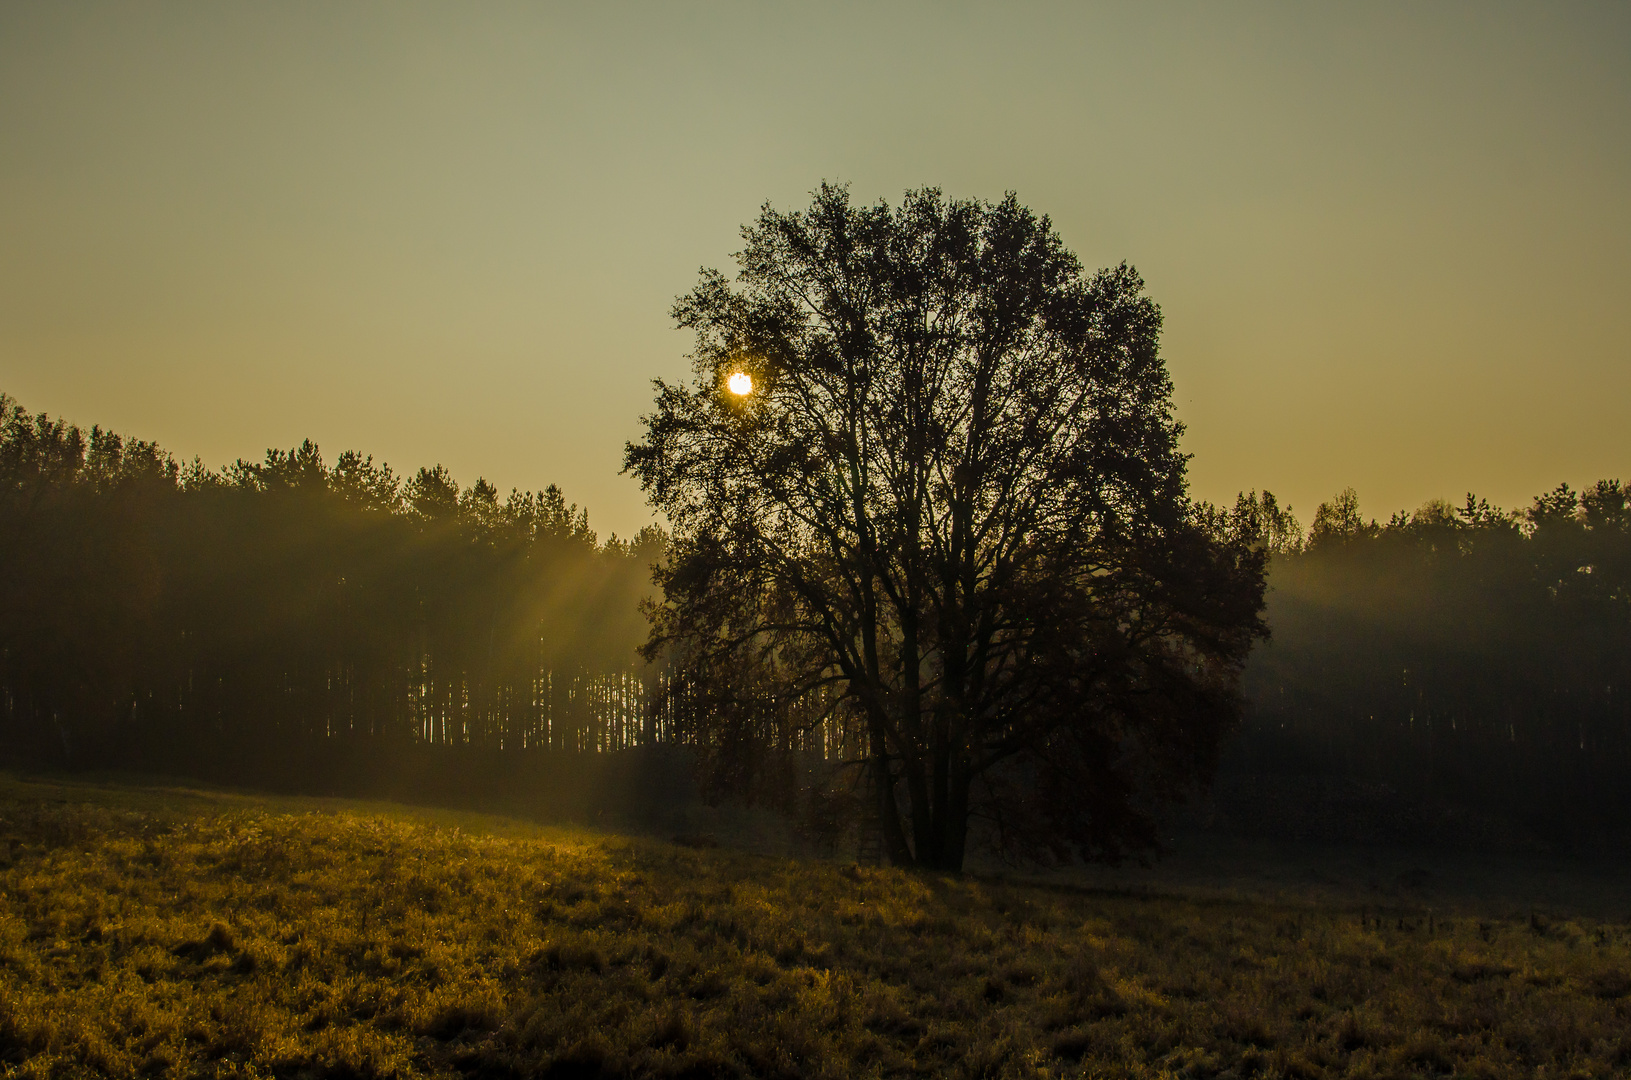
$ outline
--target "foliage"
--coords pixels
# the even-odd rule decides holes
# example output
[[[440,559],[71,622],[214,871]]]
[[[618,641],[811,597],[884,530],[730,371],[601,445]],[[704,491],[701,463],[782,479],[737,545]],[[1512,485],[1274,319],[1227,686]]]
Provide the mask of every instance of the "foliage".
[[[347,451],[330,466],[311,442],[215,472],[195,462],[184,468],[155,445],[34,415],[0,395],[0,731],[10,757],[78,765],[112,761],[170,770],[216,772],[223,762],[336,739],[402,740],[461,746],[602,748],[638,736],[643,710],[628,688],[643,628],[637,609],[661,535],[599,544],[582,512],[553,487],[502,499],[484,479],[462,490],[444,468],[422,469],[404,481],[371,458]]]
[[[1361,519],[1352,489],[1320,508],[1305,551],[1280,555],[1270,567],[1269,617],[1275,637],[1255,654],[1246,676],[1254,706],[1234,768],[1352,777],[1388,783],[1403,793],[1476,808],[1531,827],[1550,839],[1580,839],[1631,827],[1631,793],[1623,781],[1631,767],[1631,501],[1619,481],[1604,479],[1580,494],[1562,484],[1521,512],[1506,513],[1471,495],[1459,508],[1438,500],[1381,525]]]
[[[626,464],[674,527],[650,649],[668,650],[710,704],[701,721],[739,729],[846,719],[874,784],[873,810],[893,862],[957,869],[974,819],[1009,847],[1039,858],[1116,858],[1154,843],[1154,811],[1208,774],[1219,742],[1237,718],[1236,674],[1260,623],[1262,552],[1212,535],[1188,498],[1168,375],[1158,353],[1159,312],[1126,265],[1087,276],[1048,224],[1009,196],[998,204],[946,200],[935,190],[908,193],[900,208],[852,206],[846,190],[823,185],[807,212],[764,211],[744,232],[736,286],[712,270],[673,309],[680,325],[696,330],[695,379],[689,386],[660,383],[643,440],[628,446]],[[751,395],[726,392],[735,372],[752,376]],[[823,709],[794,707],[820,692]]]
[[[547,831],[493,819],[412,816],[354,805],[262,804],[240,798],[6,782],[0,808],[0,1061],[17,1076],[666,1076],[1229,1077],[1614,1077],[1631,1063],[1631,930],[1622,924],[1509,920],[1470,911],[1450,917],[1300,904],[1093,893],[682,848],[652,841]]]
[[[1380,531],[1375,521],[1365,522],[1359,512],[1357,494],[1352,487],[1347,487],[1329,502],[1320,504],[1316,511],[1307,542],[1310,548],[1378,536]]]
[[[1276,555],[1301,551],[1306,542],[1299,522],[1290,506],[1281,507],[1273,492],[1265,490],[1260,494],[1254,490],[1239,493],[1235,504],[1226,510],[1204,503],[1198,506],[1198,515],[1204,526],[1220,540]]]

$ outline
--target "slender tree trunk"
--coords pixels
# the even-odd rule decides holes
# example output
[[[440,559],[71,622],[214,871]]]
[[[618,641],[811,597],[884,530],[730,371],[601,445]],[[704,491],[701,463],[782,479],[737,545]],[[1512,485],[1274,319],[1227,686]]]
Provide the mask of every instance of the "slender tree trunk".
[[[931,828],[937,840],[935,852],[937,868],[952,849],[948,845],[948,822],[949,796],[947,718],[943,707],[938,707],[934,710],[931,722],[930,761],[931,765],[930,786],[932,802],[932,815]]]
[[[912,853],[907,844],[895,801],[894,788],[882,733],[874,722],[871,738],[871,753],[870,768],[876,811],[886,850],[892,865],[903,866],[912,864]]]
[[[947,791],[947,802],[942,829],[944,840],[940,869],[961,873],[965,861],[968,825],[969,791],[972,779],[968,774],[966,763],[959,754],[951,765]]]
[[[901,714],[898,720],[903,745],[901,758],[907,786],[913,833],[915,861],[923,865],[934,865],[938,857],[939,845],[933,822],[933,806],[923,760],[924,749],[921,684],[922,667],[918,649],[919,640],[915,620],[909,612],[903,617]]]

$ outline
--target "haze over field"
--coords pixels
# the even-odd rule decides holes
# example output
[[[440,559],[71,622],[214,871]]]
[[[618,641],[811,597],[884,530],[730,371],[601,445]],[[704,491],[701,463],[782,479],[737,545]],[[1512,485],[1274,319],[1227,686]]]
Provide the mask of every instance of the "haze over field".
[[[821,179],[848,182],[860,203],[933,183],[952,196],[996,198],[1009,188],[1054,222],[1089,267],[1132,261],[1167,314],[1166,342],[1197,496],[1227,503],[1239,488],[1270,487],[1302,514],[1349,483],[1375,514],[1472,489],[1508,507],[1558,483],[1627,473],[1622,406],[1631,387],[1631,140],[1631,10],[1619,4],[1304,7],[881,6],[351,7],[174,5],[157,8],[5,6],[0,20],[0,385],[33,408],[114,425],[215,465],[312,436],[329,454],[360,447],[405,470],[441,461],[467,483],[484,474],[503,490],[561,484],[601,531],[630,535],[651,518],[635,485],[616,473],[657,377],[682,376],[690,336],[673,332],[667,310],[704,264],[723,267],[761,202],[800,208]]]

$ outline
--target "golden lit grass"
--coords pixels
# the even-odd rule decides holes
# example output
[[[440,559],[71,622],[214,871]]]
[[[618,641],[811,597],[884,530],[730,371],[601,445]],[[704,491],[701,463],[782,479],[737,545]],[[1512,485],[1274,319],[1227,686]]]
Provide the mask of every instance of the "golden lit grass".
[[[8,783],[0,789],[0,1058],[11,1075],[61,1075],[1032,1076],[1230,1077],[1409,1076],[1618,1076],[1631,1070],[1631,939],[1624,925],[1556,923],[1397,919],[1362,927],[1355,911],[1323,907],[1090,894],[685,848],[658,842],[515,826],[500,835],[491,819],[310,808],[310,804]]]

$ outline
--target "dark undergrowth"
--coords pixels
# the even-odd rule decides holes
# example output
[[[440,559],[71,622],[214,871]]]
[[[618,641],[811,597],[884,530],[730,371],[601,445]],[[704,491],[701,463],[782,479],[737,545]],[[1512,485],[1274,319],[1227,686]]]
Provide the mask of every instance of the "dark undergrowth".
[[[785,859],[402,809],[7,781],[0,785],[0,1053],[7,1076],[655,1076],[1608,1077],[1631,1073],[1631,932],[1625,924],[1451,915],[1366,917],[1343,907],[1084,892]]]

